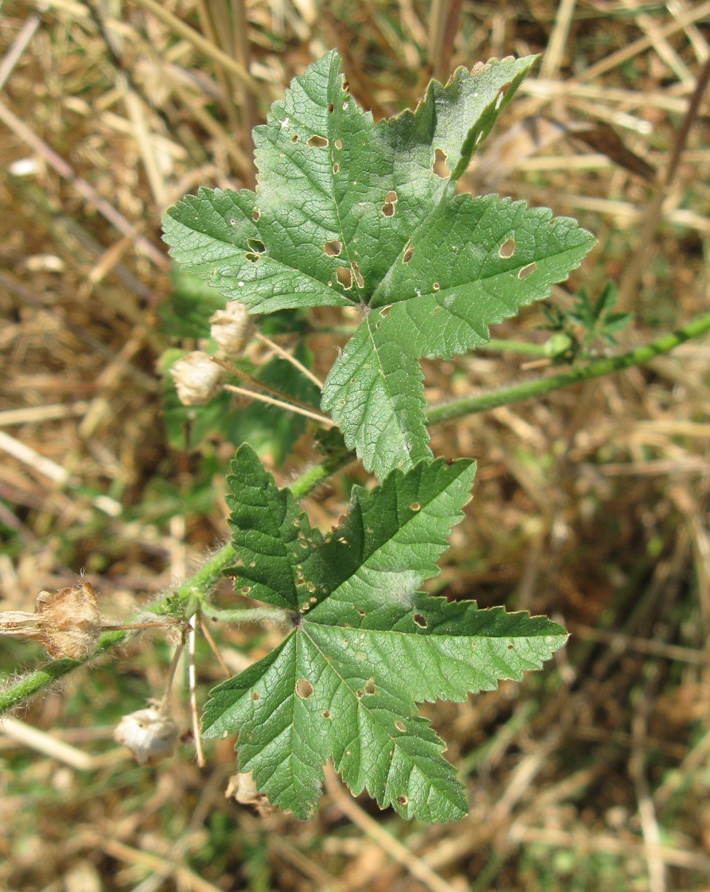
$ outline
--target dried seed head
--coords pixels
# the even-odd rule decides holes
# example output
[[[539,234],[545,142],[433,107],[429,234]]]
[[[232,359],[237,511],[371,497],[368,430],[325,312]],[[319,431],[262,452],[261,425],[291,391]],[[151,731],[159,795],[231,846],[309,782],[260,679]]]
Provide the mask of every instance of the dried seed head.
[[[207,354],[201,351],[193,351],[175,363],[170,370],[181,403],[186,406],[194,406],[207,404],[219,391],[225,372],[220,366],[212,362]]]
[[[127,747],[132,753],[139,765],[153,764],[174,753],[178,735],[177,725],[168,717],[161,714],[154,706],[125,715],[114,731],[113,737],[116,742]]]
[[[220,349],[229,355],[235,355],[241,353],[250,338],[252,329],[251,320],[245,306],[238,301],[229,301],[224,310],[216,311],[209,319],[211,325],[210,334]]]
[[[238,773],[229,778],[225,798],[234,798],[236,802],[245,805],[252,805],[256,807],[259,814],[263,817],[267,817],[276,810],[269,802],[265,794],[258,791],[251,772]]]
[[[81,659],[93,650],[101,633],[102,621],[94,590],[88,582],[82,580],[78,586],[64,588],[52,593],[43,590],[37,597],[34,614],[21,611],[7,611],[0,614],[0,634],[38,641],[43,645],[51,657]]]

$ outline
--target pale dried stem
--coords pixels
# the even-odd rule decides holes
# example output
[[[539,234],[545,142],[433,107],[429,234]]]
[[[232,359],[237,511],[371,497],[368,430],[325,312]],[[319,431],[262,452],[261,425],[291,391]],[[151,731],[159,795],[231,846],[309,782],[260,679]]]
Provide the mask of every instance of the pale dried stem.
[[[167,190],[165,181],[161,173],[156,157],[141,101],[129,84],[128,79],[124,78],[126,94],[125,103],[128,116],[132,124],[136,141],[142,158],[147,180],[152,193],[155,205],[162,211],[167,207]]]
[[[42,157],[52,169],[71,184],[81,196],[95,206],[98,212],[124,235],[133,239],[137,248],[162,270],[167,270],[170,265],[166,257],[150,242],[118,211],[97,193],[89,183],[75,173],[70,165],[45,143],[6,106],[0,101],[0,120],[34,151]]]
[[[247,383],[256,388],[267,392],[289,405],[293,404],[312,412],[312,407],[294,397],[279,390],[257,379],[238,368],[228,360],[218,355],[210,357],[211,361],[215,363]]]
[[[455,37],[461,6],[461,0],[433,0],[430,13],[429,34],[429,53],[430,67],[434,78],[445,83],[450,73],[449,69],[453,43]]]
[[[552,79],[538,78],[534,80],[525,80],[520,87],[520,92],[528,96],[548,100],[560,97],[586,99],[606,103],[614,103],[623,104],[626,111],[636,108],[644,110],[655,108],[683,114],[687,108],[687,97],[693,90],[684,86],[681,95],[671,95],[667,92],[654,91],[642,92],[627,90],[622,88],[593,83],[584,83],[572,80],[562,82]]]
[[[651,640],[629,636],[619,632],[614,632],[574,623],[568,623],[569,629],[573,635],[579,638],[608,645],[620,654],[630,650],[647,655],[689,664],[710,667],[710,656],[702,651],[687,647],[666,644],[661,641]]]
[[[698,115],[701,101],[710,78],[710,57],[706,61],[699,75],[684,118],[676,137],[672,152],[666,170],[659,180],[657,188],[644,216],[639,246],[633,253],[631,261],[619,287],[617,308],[620,312],[628,309],[643,271],[646,267],[648,251],[660,223],[664,219],[663,204],[674,180],[691,127]]]
[[[323,387],[323,382],[305,366],[290,353],[282,348],[282,347],[261,333],[257,332],[255,338],[270,347],[277,354],[290,363],[308,378],[322,391]]]
[[[516,845],[544,845],[554,848],[567,849],[579,856],[580,852],[603,853],[629,858],[646,856],[650,853],[662,859],[665,864],[680,867],[710,872],[710,858],[704,854],[679,847],[660,846],[649,849],[612,834],[590,833],[515,825],[511,833],[510,842]]]
[[[187,636],[188,644],[188,676],[189,698],[195,748],[196,762],[199,768],[203,768],[206,762],[202,745],[200,722],[197,700],[197,685],[195,663],[196,626],[199,616],[199,611],[196,611],[189,620],[190,629]]]
[[[652,673],[643,688],[640,702],[635,710],[632,720],[632,733],[633,745],[628,765],[629,773],[635,787],[638,804],[638,810],[648,866],[649,892],[666,892],[666,865],[658,850],[661,842],[661,836],[645,770],[646,757],[643,742],[647,736],[648,726],[648,717],[652,707],[652,695],[657,688],[658,670],[655,664]]]
[[[158,711],[161,716],[166,716],[169,711],[170,701],[174,679],[180,659],[184,650],[184,645],[180,644],[175,649],[168,671],[166,679],[165,689]]]
[[[67,470],[50,459],[43,456],[35,450],[0,430],[0,449],[49,479],[60,487],[66,486],[70,481],[71,476]]]
[[[34,11],[27,18],[20,29],[15,40],[5,55],[0,63],[0,91],[4,88],[5,84],[24,51],[34,35],[41,22],[41,11]]]
[[[269,398],[253,391],[227,384],[223,388],[281,407],[312,418],[332,427],[332,422],[327,417],[313,411],[312,407],[292,396],[284,393],[259,380],[254,378],[236,367],[228,361],[218,356],[210,356],[211,360],[237,377],[245,381],[254,387],[272,394],[274,398]]]
[[[696,771],[705,764],[710,753],[710,731],[708,731],[692,749],[675,769],[667,775],[663,782],[654,792],[653,799],[656,808],[659,812],[674,794],[685,785]]]
[[[567,42],[577,0],[562,0],[559,5],[555,22],[546,50],[543,55],[540,71],[540,77],[547,78],[554,78],[560,67],[563,55],[567,46]]]
[[[174,76],[177,66],[166,66],[165,70],[171,77],[171,88],[181,101],[188,109],[203,129],[213,137],[224,149],[235,165],[235,169],[242,178],[247,178],[251,162],[249,158],[223,128],[204,108],[197,97],[192,96],[189,90],[183,86]],[[182,195],[181,188],[178,193]]]
[[[165,24],[175,33],[190,43],[197,50],[202,53],[218,65],[235,75],[244,86],[256,93],[261,89],[259,83],[235,60],[159,4],[153,0],[133,0],[134,3],[149,12]]]
[[[331,766],[327,765],[325,769],[325,778],[327,791],[341,812],[373,840],[381,848],[399,863],[413,876],[433,892],[455,892],[454,887],[446,881],[391,834],[377,821],[364,812],[350,796],[343,791]]]
[[[324,426],[329,428],[333,426],[333,422],[325,416],[312,411],[303,409],[298,406],[268,396],[264,394],[260,394],[235,385],[225,384],[224,389],[247,397],[251,399],[275,406],[317,421]]]
[[[206,640],[227,678],[230,678],[232,673],[227,666],[202,616],[200,616],[200,628]]]
[[[231,0],[231,5],[233,21],[233,33],[234,47],[236,58],[246,71],[249,71],[250,61],[250,55],[248,22],[246,12],[245,0]],[[242,109],[246,143],[250,165],[251,178],[249,184],[252,188],[256,182],[256,171],[253,159],[253,143],[252,132],[258,121],[258,115],[255,96],[250,90],[243,90]]]
[[[232,77],[234,73],[226,71],[223,64],[216,64],[216,73],[223,95],[223,102],[229,125],[235,140],[238,124],[234,106]],[[217,35],[210,11],[205,0],[196,0],[199,16],[205,35],[212,45],[216,47],[221,46]]]
[[[705,62],[710,55],[710,48],[702,33],[695,25],[689,25],[683,29],[687,37],[695,52],[697,60],[701,64]],[[676,18],[684,14],[688,8],[682,0],[668,0],[666,6],[671,14]]]
[[[556,196],[556,201],[566,207],[589,211],[611,217],[624,226],[645,220],[646,211],[641,209],[629,202],[618,201],[590,196],[583,196],[563,193]],[[695,230],[704,235],[710,235],[710,221],[696,213],[682,208],[677,208],[673,210],[664,211],[663,216],[666,221]]]
[[[647,36],[635,41],[616,52],[611,54],[588,68],[574,79],[578,81],[594,81],[601,75],[621,65],[625,62],[649,48],[653,45],[653,40]],[[655,39],[664,39],[684,29],[691,24],[705,19],[710,13],[710,2],[705,2],[679,15],[676,20],[658,29],[654,36]]]
[[[0,449],[52,481],[60,488],[77,486],[77,484],[67,470],[39,453],[30,447],[0,430]],[[113,517],[119,516],[122,512],[122,507],[119,503],[107,496],[102,495],[91,498],[91,502],[98,510]]]
[[[694,81],[694,76],[667,39],[659,34],[659,27],[656,21],[649,15],[639,11],[635,17],[635,22],[646,34],[651,41],[654,50],[658,56],[670,69],[681,82],[691,85]],[[638,0],[629,0],[632,8],[638,11],[640,6]]]
[[[183,864],[177,863],[150,853],[131,847],[113,838],[106,838],[89,830],[81,833],[81,842],[92,850],[98,848],[111,857],[128,864],[136,865],[167,877],[174,877],[178,884],[178,888],[192,890],[192,892],[223,892],[218,887],[203,879]]]
[[[56,739],[54,736],[11,717],[5,716],[0,724],[0,733],[4,733],[7,737],[42,754],[61,762],[78,771],[92,771],[98,767],[97,761],[94,757],[67,743]]]

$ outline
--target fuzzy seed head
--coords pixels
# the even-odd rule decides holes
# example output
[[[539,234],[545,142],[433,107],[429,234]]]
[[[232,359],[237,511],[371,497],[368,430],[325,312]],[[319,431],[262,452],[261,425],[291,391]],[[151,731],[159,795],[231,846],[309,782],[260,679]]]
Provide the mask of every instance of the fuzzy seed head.
[[[207,404],[219,391],[225,372],[220,366],[212,362],[207,354],[201,351],[193,351],[175,363],[170,370],[181,403],[186,406],[195,406]]]
[[[113,737],[116,742],[127,747],[131,752],[139,765],[153,764],[173,754],[176,747],[178,732],[177,725],[168,717],[161,714],[154,706],[125,715],[114,731]]]
[[[36,599],[34,613],[19,611],[7,611],[0,614],[0,634],[37,641],[43,645],[51,658],[61,658],[82,659],[90,653],[96,645],[101,632],[102,620],[94,590],[88,582],[82,580],[78,586],[64,588],[55,592],[41,591]]]
[[[224,310],[216,311],[210,318],[211,327],[210,334],[220,349],[229,355],[235,355],[241,353],[246,345],[251,335],[252,326],[250,317],[245,306],[238,301],[229,301]]]

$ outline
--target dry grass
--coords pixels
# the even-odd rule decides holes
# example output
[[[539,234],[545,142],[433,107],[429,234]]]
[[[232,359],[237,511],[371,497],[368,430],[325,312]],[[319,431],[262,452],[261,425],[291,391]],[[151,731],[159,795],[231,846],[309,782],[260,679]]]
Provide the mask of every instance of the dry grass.
[[[171,290],[158,224],[165,208],[196,185],[252,185],[250,129],[295,74],[332,45],[340,51],[354,96],[378,117],[415,102],[431,73],[510,53],[543,52],[543,60],[467,176],[467,188],[514,195],[574,216],[599,236],[599,246],[558,300],[583,281],[592,295],[611,277],[636,320],[622,338],[635,344],[707,308],[710,189],[710,106],[704,97],[676,172],[672,170],[676,136],[710,46],[710,2],[618,0],[477,4],[335,0],[249,0],[247,42],[224,21],[227,4],[205,0],[115,3],[50,0],[40,13],[26,3],[4,4],[0,33],[0,206],[0,524],[7,544],[0,556],[2,608],[27,609],[39,590],[73,584],[83,567],[108,612],[119,616],[185,574],[190,563],[227,536],[221,482],[228,445],[192,456],[166,448],[155,362],[166,346],[155,311]],[[189,740],[176,759],[155,769],[133,769],[109,744],[113,722],[160,690],[168,658],[166,648],[130,645],[112,665],[97,667],[31,707],[26,718],[41,737],[0,736],[0,887],[21,890],[369,890],[678,890],[710,887],[710,536],[707,530],[710,344],[693,342],[648,366],[528,404],[499,409],[434,432],[434,452],[479,458],[477,493],[465,524],[455,530],[440,582],[450,593],[550,614],[567,625],[574,637],[549,671],[459,704],[428,709],[468,780],[471,814],[448,827],[409,826],[363,802],[344,801],[332,779],[316,821],[304,826],[278,814],[262,820],[222,797],[233,756],[229,740],[209,751],[205,770],[194,768]],[[512,356],[484,352],[425,368],[431,401],[534,373]],[[612,124],[626,149],[652,165],[664,190],[621,164],[618,146],[582,141],[599,123]],[[312,497],[309,508],[320,523],[340,513],[340,488]],[[205,647],[198,651],[201,696],[222,672]],[[0,652],[5,669],[39,659],[39,652],[11,643]],[[532,309],[498,335],[532,333],[541,316]],[[270,644],[237,631],[233,643],[256,656]],[[333,348],[322,338],[315,371],[326,374]],[[288,466],[293,472],[310,459],[304,440]],[[177,713],[188,730],[187,697],[178,697]],[[233,0],[235,22],[245,13],[241,0]],[[231,670],[244,657],[225,651]]]

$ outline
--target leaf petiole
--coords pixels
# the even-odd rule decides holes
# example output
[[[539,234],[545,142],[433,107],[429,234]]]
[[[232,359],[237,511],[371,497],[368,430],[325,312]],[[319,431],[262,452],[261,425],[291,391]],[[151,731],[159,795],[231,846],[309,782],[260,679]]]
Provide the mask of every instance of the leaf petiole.
[[[219,609],[203,602],[200,608],[202,614],[212,620],[222,623],[270,623],[283,626],[293,624],[294,614],[289,611],[272,608]]]

